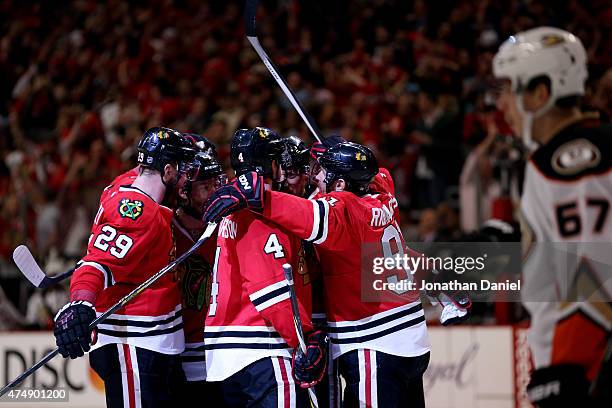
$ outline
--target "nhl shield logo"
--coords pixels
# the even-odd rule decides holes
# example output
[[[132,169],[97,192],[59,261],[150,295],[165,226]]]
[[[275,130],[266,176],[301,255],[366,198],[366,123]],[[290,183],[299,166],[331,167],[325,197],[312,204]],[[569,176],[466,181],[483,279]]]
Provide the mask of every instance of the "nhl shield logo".
[[[143,211],[143,202],[138,200],[132,201],[128,199],[122,199],[118,209],[121,217],[128,218],[135,220],[142,215]]]

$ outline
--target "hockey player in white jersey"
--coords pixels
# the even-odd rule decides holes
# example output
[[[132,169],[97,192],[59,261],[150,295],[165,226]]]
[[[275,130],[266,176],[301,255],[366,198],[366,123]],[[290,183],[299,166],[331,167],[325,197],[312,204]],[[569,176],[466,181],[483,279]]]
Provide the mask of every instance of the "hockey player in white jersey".
[[[611,152],[612,148],[612,126],[601,124],[596,114],[583,112],[578,108],[588,74],[586,52],[580,40],[569,32],[551,27],[540,27],[514,35],[502,44],[493,61],[493,72],[498,79],[506,81],[496,104],[514,131],[532,151],[527,163],[521,206],[524,252],[522,300],[531,317],[529,340],[535,367],[528,389],[529,398],[539,407],[592,406],[612,406],[602,387],[596,392],[607,364],[604,355],[611,329],[610,284],[609,250],[612,239],[612,227],[610,219],[610,198],[612,194]]]

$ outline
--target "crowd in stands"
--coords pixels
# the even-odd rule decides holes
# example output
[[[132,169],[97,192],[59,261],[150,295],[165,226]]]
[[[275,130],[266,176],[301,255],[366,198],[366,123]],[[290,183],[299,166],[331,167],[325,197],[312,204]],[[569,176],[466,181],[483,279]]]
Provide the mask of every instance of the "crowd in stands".
[[[72,1],[62,2],[7,0],[0,3],[0,280],[8,297],[22,313],[26,309],[24,289],[11,266],[11,251],[25,242],[51,271],[60,271],[83,254],[101,190],[115,176],[134,165],[134,145],[146,128],[160,125],[203,134],[219,145],[220,157],[227,159],[229,139],[236,128],[262,125],[310,140],[309,132],[245,39],[242,17],[243,2],[230,0]],[[335,134],[369,145],[394,176],[406,230],[411,239],[452,238],[475,228],[489,215],[490,199],[469,210],[460,206],[460,186],[472,188],[473,202],[483,194],[495,197],[514,194],[522,156],[494,105],[491,60],[499,44],[511,34],[543,24],[563,27],[581,38],[588,52],[590,75],[586,104],[610,113],[612,73],[604,74],[612,64],[612,5],[606,0],[583,2],[576,0],[460,0],[451,2],[383,0],[284,1],[266,0],[259,9],[258,30],[260,40],[298,98],[326,135]],[[49,322],[28,311],[28,324],[44,326]],[[471,165],[464,169],[464,162],[472,154]]]

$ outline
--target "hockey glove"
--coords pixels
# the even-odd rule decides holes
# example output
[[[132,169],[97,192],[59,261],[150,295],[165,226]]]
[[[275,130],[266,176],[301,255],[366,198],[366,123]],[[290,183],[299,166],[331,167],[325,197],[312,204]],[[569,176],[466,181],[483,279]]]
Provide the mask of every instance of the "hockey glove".
[[[292,362],[293,376],[297,384],[302,388],[309,388],[314,386],[320,382],[325,374],[328,360],[329,337],[323,330],[317,330],[312,332],[307,336],[306,343],[306,353],[303,353],[299,345],[293,350]]]
[[[584,368],[578,365],[568,364],[555,365],[538,369],[532,373],[530,382],[527,387],[527,393],[530,400],[537,408],[547,408],[593,406],[590,402],[588,391],[589,384],[584,372]]]
[[[212,194],[205,205],[203,220],[206,222],[213,222],[217,223],[224,217],[243,208],[248,208],[253,211],[260,212],[263,210],[264,201],[264,186],[263,177],[259,176],[256,172],[251,172],[240,175],[230,183],[223,185]]]
[[[73,359],[80,357],[90,350],[90,345],[95,342],[95,330],[90,329],[89,325],[96,317],[96,313],[95,309],[91,303],[84,301],[74,301],[67,304],[61,308],[55,317],[55,325],[54,334],[59,351],[64,358],[69,357]]]
[[[459,323],[468,319],[469,317],[469,312],[471,308],[471,300],[468,295],[468,294],[462,291],[452,292],[453,293],[443,292],[438,292],[435,296],[428,293],[429,298],[432,305],[439,303],[442,305],[443,309],[440,317],[440,321],[443,326]]]

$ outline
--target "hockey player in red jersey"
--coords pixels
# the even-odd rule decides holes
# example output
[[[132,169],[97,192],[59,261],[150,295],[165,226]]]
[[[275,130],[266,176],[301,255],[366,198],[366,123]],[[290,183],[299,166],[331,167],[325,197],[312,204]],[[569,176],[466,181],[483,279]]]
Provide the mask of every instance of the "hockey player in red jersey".
[[[471,307],[471,301],[467,293],[463,292],[438,291],[424,293],[433,305],[439,304],[441,308],[440,323],[445,326],[462,322],[469,318],[469,311]],[[377,192],[383,194],[388,194],[395,198],[395,186],[389,170],[383,167],[379,167],[378,172],[371,181],[368,189],[373,192]],[[310,147],[311,159],[316,160],[331,147],[347,141],[339,136],[333,135],[320,142],[316,142]],[[317,174],[315,173],[319,167],[315,161],[311,165],[310,177],[311,181],[314,185],[316,191],[308,198],[315,199],[320,198],[319,190],[324,187],[324,178],[317,179]],[[431,270],[417,269],[413,275],[415,282],[423,280],[432,280],[441,279],[441,274],[435,273],[435,276]],[[421,254],[406,246],[405,251],[410,257],[417,258],[421,256]],[[395,213],[395,221],[400,225],[399,213]]]
[[[174,398],[173,391],[183,375],[178,357],[184,348],[184,340],[180,293],[171,275],[167,275],[97,327],[93,334],[88,325],[100,314],[156,272],[168,264],[176,254],[170,225],[173,214],[172,210],[162,205],[175,191],[195,153],[190,142],[183,138],[179,132],[166,128],[152,128],[145,133],[138,145],[139,174],[130,185],[118,186],[105,196],[95,217],[87,252],[71,280],[71,301],[60,310],[55,319],[55,336],[60,353],[65,357],[77,358],[90,350],[92,335],[97,336],[95,347],[90,354],[90,364],[105,382],[107,407],[167,407]]]
[[[376,159],[368,148],[354,143],[344,142],[329,148],[317,159],[321,169],[316,178],[319,182],[322,195],[317,200],[309,200],[274,191],[266,191],[263,200],[258,200],[252,192],[239,184],[229,184],[220,188],[208,202],[204,217],[206,221],[215,220],[237,209],[246,207],[263,215],[301,238],[314,243],[323,269],[327,317],[331,342],[331,351],[346,382],[344,406],[393,407],[404,406],[423,407],[424,403],[422,376],[429,362],[429,344],[424,315],[417,291],[409,291],[391,301],[364,302],[361,298],[362,244],[378,245],[379,256],[402,252],[405,246],[397,221],[397,202],[388,192],[369,192],[369,186],[378,171]],[[388,281],[409,279],[408,271],[400,271],[404,276],[387,276]]]
[[[204,341],[204,324],[210,296],[212,269],[216,247],[216,240],[210,239],[203,244],[200,249],[175,270],[177,281],[182,294],[183,316],[185,339],[185,350],[181,355],[181,361],[186,380],[181,390],[177,403],[185,405],[206,394],[207,405],[218,407],[223,406],[218,383],[206,382],[206,371]],[[214,145],[204,137],[196,134],[183,134],[187,139],[191,140],[197,151],[194,160],[192,180],[187,180],[179,191],[179,207],[172,222],[173,233],[176,243],[177,255],[182,254],[191,247],[204,231],[205,225],[202,221],[202,207],[212,192],[225,182],[225,175],[221,166],[216,157]]]
[[[514,131],[533,150],[526,164],[524,187],[521,202],[523,242],[527,252],[523,267],[522,301],[532,318],[528,338],[535,367],[528,390],[531,401],[541,407],[612,406],[610,344],[612,317],[610,277],[612,273],[609,263],[600,260],[609,259],[612,228],[609,208],[612,195],[612,125],[601,125],[597,114],[582,112],[579,105],[587,77],[587,54],[580,40],[569,32],[551,27],[539,27],[512,36],[502,44],[493,61],[493,72],[498,79],[505,81],[497,105]],[[572,249],[554,251],[561,246]]]
[[[304,331],[310,348],[306,358],[297,359],[298,370],[303,376],[295,376],[300,384],[313,385],[323,374],[327,357],[325,351],[326,337],[324,333],[312,330],[311,317],[311,286],[307,275],[302,273],[299,262],[300,239],[258,214],[248,211],[238,211],[220,221],[214,267],[211,297],[205,329],[205,340],[207,375],[208,381],[222,381],[225,402],[231,406],[240,407],[254,405],[261,407],[304,407],[308,405],[307,392],[296,384],[292,375],[292,351],[298,344],[289,297],[289,288],[283,273],[282,265],[288,263],[293,266],[295,287]],[[233,137],[230,154],[233,169],[239,174],[251,171],[262,178],[239,177],[234,183],[254,192],[253,200],[261,199],[264,188],[278,188],[287,174],[282,168],[283,143],[275,133],[265,128],[239,129]]]

